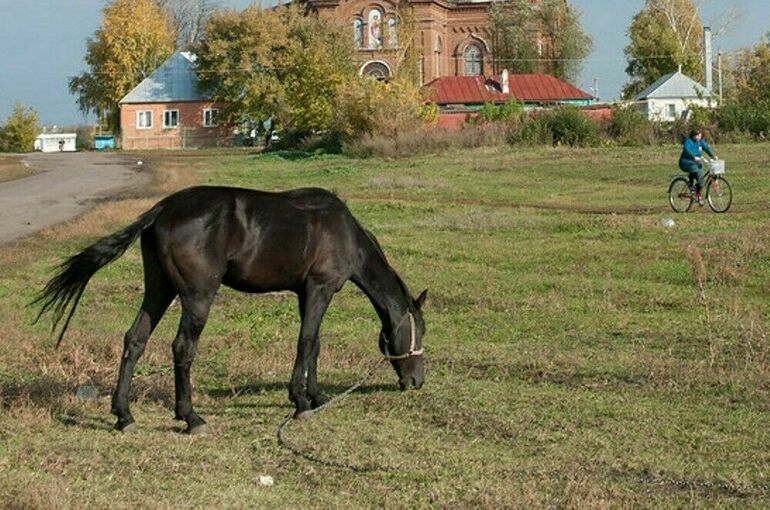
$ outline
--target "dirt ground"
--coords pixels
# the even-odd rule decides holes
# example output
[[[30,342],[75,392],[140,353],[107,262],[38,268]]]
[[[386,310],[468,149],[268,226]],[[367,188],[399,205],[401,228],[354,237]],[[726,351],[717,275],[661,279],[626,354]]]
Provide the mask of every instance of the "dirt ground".
[[[74,153],[34,153],[24,156],[23,162],[35,171],[28,177],[0,183],[0,244],[10,243],[44,228],[69,220],[81,214],[100,201],[123,195],[144,195],[152,183],[153,178],[148,165],[139,163],[140,159],[135,156],[116,153],[78,152]]]

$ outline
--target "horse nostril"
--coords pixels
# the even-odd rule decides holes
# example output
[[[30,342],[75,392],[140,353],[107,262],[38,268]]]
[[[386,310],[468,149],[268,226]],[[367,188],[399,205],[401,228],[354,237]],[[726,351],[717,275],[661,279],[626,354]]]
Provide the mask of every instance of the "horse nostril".
[[[418,379],[417,377],[413,377],[413,380],[415,389],[419,389],[423,386],[424,382],[424,380],[422,379]]]

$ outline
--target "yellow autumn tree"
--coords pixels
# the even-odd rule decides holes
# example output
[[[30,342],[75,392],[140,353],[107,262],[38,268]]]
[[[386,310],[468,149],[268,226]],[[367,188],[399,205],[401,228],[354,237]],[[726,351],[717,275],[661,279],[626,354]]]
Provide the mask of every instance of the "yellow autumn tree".
[[[271,118],[280,126],[308,132],[332,129],[339,96],[356,74],[352,38],[346,28],[310,13],[297,3],[272,9],[263,9],[255,3],[241,12],[230,10],[215,13],[205,26],[201,42],[196,47],[199,87],[224,105],[222,113],[234,123],[251,123]]]
[[[147,77],[174,52],[176,33],[168,17],[158,6],[156,0],[113,0],[103,11],[102,25],[88,41],[85,61],[88,67],[87,71],[69,79],[69,91],[76,96],[81,111],[106,117],[110,128],[117,129],[119,125],[119,114],[118,103],[130,90]]]

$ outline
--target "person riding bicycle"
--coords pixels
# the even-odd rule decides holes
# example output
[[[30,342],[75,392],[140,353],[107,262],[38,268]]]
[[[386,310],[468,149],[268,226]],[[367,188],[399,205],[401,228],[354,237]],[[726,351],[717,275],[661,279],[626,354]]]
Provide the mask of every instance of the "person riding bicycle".
[[[683,149],[679,161],[679,168],[689,174],[690,184],[697,181],[697,188],[695,193],[695,197],[699,205],[703,205],[701,194],[704,185],[703,164],[703,158],[701,150],[705,151],[711,158],[718,159],[710,146],[703,137],[701,129],[695,128],[683,142]]]

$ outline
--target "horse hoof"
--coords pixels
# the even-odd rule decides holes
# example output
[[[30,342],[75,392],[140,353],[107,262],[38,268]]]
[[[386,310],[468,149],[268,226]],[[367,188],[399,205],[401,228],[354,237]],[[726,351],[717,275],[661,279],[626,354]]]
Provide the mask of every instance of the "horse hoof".
[[[312,410],[306,410],[295,415],[295,419],[300,420],[304,420],[308,419],[314,414]]]
[[[313,408],[314,409],[316,409],[325,405],[330,402],[331,399],[325,395],[321,394],[316,397],[312,400]]]
[[[123,427],[118,429],[119,432],[128,434],[129,433],[135,433],[139,431],[139,429],[138,425],[134,422],[133,422]]]
[[[203,423],[205,424],[202,424],[187,430],[188,435],[208,435],[210,432],[208,424]]]

